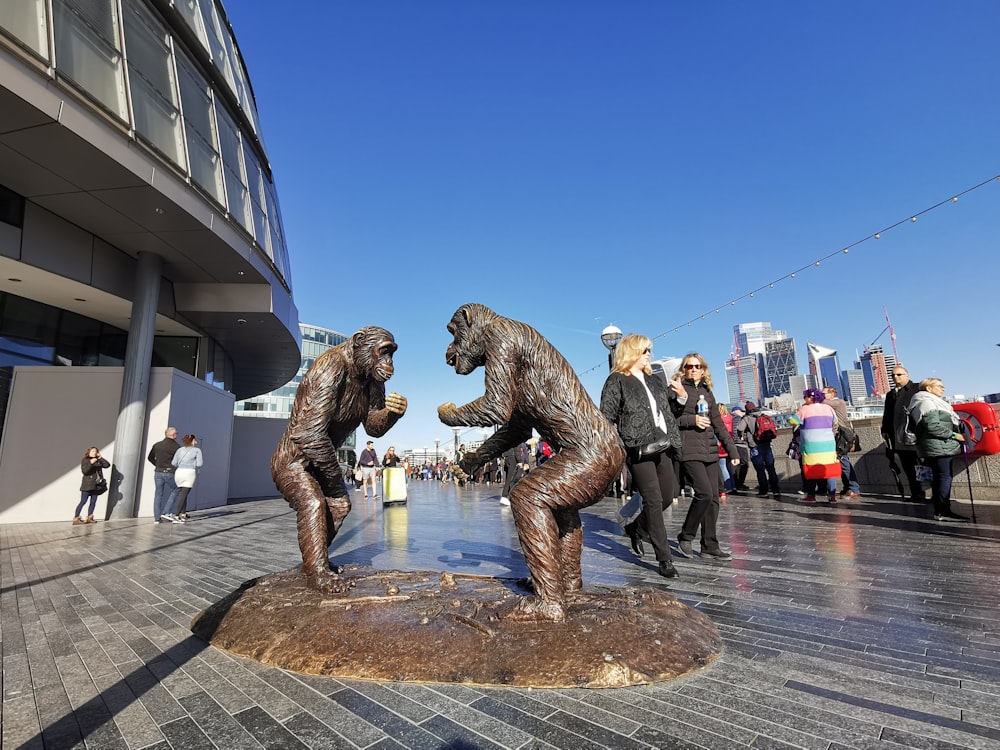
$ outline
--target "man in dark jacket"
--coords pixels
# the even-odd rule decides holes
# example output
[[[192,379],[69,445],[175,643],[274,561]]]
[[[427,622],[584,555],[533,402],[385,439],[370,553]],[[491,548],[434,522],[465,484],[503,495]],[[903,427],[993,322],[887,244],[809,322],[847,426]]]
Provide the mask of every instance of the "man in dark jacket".
[[[911,380],[906,367],[897,364],[892,371],[895,388],[886,394],[881,430],[881,434],[887,445],[890,453],[889,461],[894,461],[893,455],[898,457],[909,485],[911,502],[925,502],[925,494],[922,486],[916,478],[916,467],[919,462],[915,445],[903,445],[896,439],[906,421],[906,411],[912,397],[919,389],[918,384]]]
[[[171,462],[180,445],[176,442],[177,430],[173,427],[169,427],[165,430],[164,439],[154,444],[148,456],[148,460],[154,467],[155,494],[154,499],[154,522],[159,524],[161,520],[173,521],[172,511],[179,492],[174,476],[175,469]]]

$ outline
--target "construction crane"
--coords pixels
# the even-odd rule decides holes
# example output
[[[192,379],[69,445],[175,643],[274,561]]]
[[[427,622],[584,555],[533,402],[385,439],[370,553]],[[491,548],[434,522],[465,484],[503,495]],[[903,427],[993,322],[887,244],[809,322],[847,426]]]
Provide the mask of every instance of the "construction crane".
[[[896,335],[892,326],[890,318],[886,307],[884,305],[883,310],[887,325],[865,349],[867,354],[887,330],[890,334],[890,339],[895,363],[899,364],[899,357],[896,345]],[[874,395],[879,395],[876,383],[872,389]]]
[[[896,346],[896,335],[892,326],[886,306],[883,309],[887,325],[864,350],[869,351],[878,341],[886,331],[889,331],[893,355],[897,363],[899,362],[899,358]]]

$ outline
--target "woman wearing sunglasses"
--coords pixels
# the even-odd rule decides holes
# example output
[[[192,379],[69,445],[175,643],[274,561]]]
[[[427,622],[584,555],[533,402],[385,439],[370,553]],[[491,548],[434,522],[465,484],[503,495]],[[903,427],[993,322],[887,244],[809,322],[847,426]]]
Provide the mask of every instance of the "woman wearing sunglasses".
[[[700,354],[690,353],[683,358],[681,368],[671,381],[671,408],[679,426],[682,440],[682,467],[694,490],[694,496],[678,538],[678,551],[681,557],[690,558],[694,557],[691,543],[701,527],[701,556],[730,561],[732,555],[720,546],[717,536],[717,524],[720,508],[718,487],[721,476],[718,465],[719,441],[730,456],[735,467],[739,462],[737,448],[722,420],[712,390],[712,381],[706,362]],[[702,400],[706,405],[705,413],[699,413],[699,404]]]
[[[627,450],[626,464],[632,476],[632,486],[642,496],[642,511],[640,517],[625,527],[634,552],[641,557],[644,552],[642,537],[648,538],[653,548],[661,577],[674,578],[678,574],[672,563],[668,537],[663,520],[663,511],[672,503],[676,486],[672,459],[678,454],[680,436],[670,408],[668,391],[660,379],[651,373],[651,341],[646,337],[630,333],[621,339],[615,350],[614,370],[603,387],[601,398],[601,412],[616,427]]]

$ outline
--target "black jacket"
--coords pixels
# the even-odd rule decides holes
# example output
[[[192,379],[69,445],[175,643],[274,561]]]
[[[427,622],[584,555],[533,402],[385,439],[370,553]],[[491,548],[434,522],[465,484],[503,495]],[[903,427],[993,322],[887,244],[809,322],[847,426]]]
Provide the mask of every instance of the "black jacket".
[[[646,391],[635,377],[616,372],[611,374],[603,387],[600,408],[605,417],[617,427],[620,438],[629,451],[629,457],[634,459],[638,448],[666,437],[671,443],[670,454],[680,458],[681,436],[671,410],[667,389],[658,376],[645,375],[644,380],[664,418],[667,428],[666,434],[656,426]]]
[[[180,446],[175,440],[169,438],[166,438],[154,444],[147,458],[154,466],[156,471],[174,472],[175,468],[172,464],[172,460],[174,455]]]
[[[881,430],[882,435],[888,439],[891,446],[898,450],[915,450],[915,446],[896,446],[896,431],[904,423],[905,415],[904,409],[908,406],[913,395],[919,391],[919,385],[911,380],[907,385],[890,391],[886,395]]]
[[[98,483],[104,479],[102,469],[109,468],[111,464],[101,456],[93,464],[88,456],[81,461],[81,469],[83,476],[80,488],[81,492],[95,492],[98,488]]]
[[[729,455],[735,457],[739,455],[735,444],[719,413],[712,391],[703,382],[696,385],[692,379],[685,378],[681,381],[687,393],[687,400],[685,404],[680,404],[671,391],[670,404],[678,423],[682,439],[683,461],[717,462],[719,458],[717,437]],[[695,424],[698,400],[700,395],[704,395],[708,404],[712,429],[698,429]]]

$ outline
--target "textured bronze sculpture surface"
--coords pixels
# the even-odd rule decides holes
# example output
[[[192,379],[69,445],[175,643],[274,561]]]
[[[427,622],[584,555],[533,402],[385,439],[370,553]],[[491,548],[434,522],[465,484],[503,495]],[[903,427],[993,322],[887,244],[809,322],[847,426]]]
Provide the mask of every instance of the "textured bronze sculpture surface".
[[[554,455],[517,483],[510,495],[511,511],[536,595],[522,599],[505,615],[513,619],[562,621],[565,616],[565,596],[582,588],[581,560],[582,532],[579,510],[601,500],[626,458],[616,432],[597,408],[562,355],[530,325],[502,317],[484,305],[472,303],[458,308],[447,327],[454,339],[447,349],[445,361],[463,376],[482,366],[485,371],[485,395],[463,406],[447,403],[438,408],[439,419],[448,426],[502,426],[474,452],[467,453],[460,463],[462,470],[471,474],[484,463],[503,454],[507,450],[531,438],[533,428],[554,448]]]
[[[282,669],[337,678],[553,688],[580,687],[600,688],[635,685],[675,678],[706,666],[722,652],[722,638],[707,616],[658,588],[600,587],[567,595],[564,602],[566,617],[562,622],[522,621],[503,616],[521,598],[512,579],[433,572],[376,571],[349,565],[343,573],[344,591],[329,593],[311,587],[295,569],[253,580],[194,618],[192,632],[221,649]]]
[[[384,383],[394,375],[393,356],[397,346],[391,333],[383,328],[367,325],[343,343],[320,355],[305,374],[298,388],[287,428],[271,459],[272,476],[278,489],[297,514],[298,541],[303,559],[302,571],[312,586],[330,591],[342,590],[343,585],[337,571],[330,569],[328,549],[351,509],[349,495],[337,456],[337,449],[360,423],[373,438],[383,436],[406,412],[407,400],[395,392],[386,395]]]

